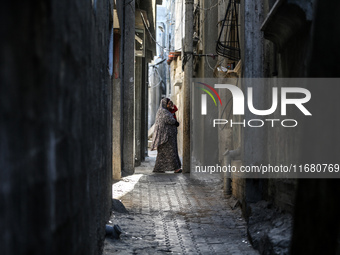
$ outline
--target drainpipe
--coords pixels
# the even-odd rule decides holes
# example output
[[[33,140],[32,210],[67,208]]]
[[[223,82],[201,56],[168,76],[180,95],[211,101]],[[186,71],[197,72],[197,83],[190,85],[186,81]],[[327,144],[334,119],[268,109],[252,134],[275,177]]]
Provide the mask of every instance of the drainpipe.
[[[227,149],[223,155],[224,156],[226,156],[226,164],[229,170],[231,167],[231,160],[236,158],[240,156],[241,154],[241,147],[240,147],[235,150],[229,150]],[[232,194],[231,181],[231,174],[229,171],[225,171],[227,172],[224,172],[224,188],[223,188],[227,195],[231,195]]]

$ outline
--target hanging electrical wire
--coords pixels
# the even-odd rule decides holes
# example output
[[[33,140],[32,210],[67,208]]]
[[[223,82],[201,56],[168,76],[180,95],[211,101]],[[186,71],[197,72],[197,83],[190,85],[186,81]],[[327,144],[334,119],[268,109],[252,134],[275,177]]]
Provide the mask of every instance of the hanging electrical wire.
[[[225,3],[225,0],[221,0],[219,1],[208,8],[204,8],[200,7],[199,3],[198,2],[195,6],[195,9],[198,9],[203,11],[203,16],[200,23],[203,24],[205,22],[206,18],[206,11],[207,13],[219,5],[221,5],[224,1]],[[201,12],[200,13],[201,15]]]
[[[162,63],[166,60],[166,59],[167,58],[163,59],[160,61],[152,65],[149,64],[150,67],[153,67],[158,65]]]
[[[197,8],[204,11],[209,11],[214,8],[218,5],[219,5],[226,0],[221,0],[219,1],[208,8],[203,8],[198,5],[200,4],[196,4],[195,8]]]
[[[149,29],[147,25],[142,12],[140,12],[143,22],[144,26],[147,30],[151,38],[157,45],[163,49],[165,49],[167,48],[161,45],[156,41],[152,35],[152,34]]]
[[[209,62],[208,57],[206,54],[205,58],[206,56],[206,61],[208,64],[209,68],[213,71],[214,71],[214,68],[212,68]]]
[[[157,66],[154,65],[150,67],[154,68],[153,69],[153,74],[152,72],[149,76],[150,79],[150,77],[155,75],[156,74],[160,80],[156,85],[148,87],[150,88],[148,89],[152,89],[162,84],[166,84],[165,83],[163,79],[158,70]]]
[[[149,89],[152,89],[159,86],[160,85],[164,83],[165,82],[161,81],[156,84],[156,85],[149,87]]]

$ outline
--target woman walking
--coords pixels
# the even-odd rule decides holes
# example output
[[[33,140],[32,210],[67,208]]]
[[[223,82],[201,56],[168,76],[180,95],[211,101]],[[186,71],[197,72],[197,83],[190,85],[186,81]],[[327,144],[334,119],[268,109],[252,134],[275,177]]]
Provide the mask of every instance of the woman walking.
[[[156,115],[155,126],[153,136],[153,140],[151,150],[157,149],[157,154],[156,163],[153,172],[158,172],[173,171],[176,173],[182,173],[180,158],[179,160],[177,145],[177,127],[180,125],[169,111],[171,103],[170,98],[162,98],[160,105]]]

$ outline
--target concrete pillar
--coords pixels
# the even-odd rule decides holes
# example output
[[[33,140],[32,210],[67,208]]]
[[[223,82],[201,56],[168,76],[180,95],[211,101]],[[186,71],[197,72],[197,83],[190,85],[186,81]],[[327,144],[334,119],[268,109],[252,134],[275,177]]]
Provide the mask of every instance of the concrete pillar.
[[[149,97],[149,113],[148,111],[149,120],[148,118],[149,123],[148,128],[152,127],[155,121],[155,117],[160,104],[161,96],[162,92],[161,90],[161,86],[160,82],[161,82],[159,75],[156,73],[158,72],[157,67],[151,67],[149,70],[150,75],[149,80],[150,88],[148,89]]]
[[[202,22],[203,54],[215,54],[216,46],[216,35],[218,35],[218,30],[216,25],[218,22],[218,8],[214,7],[208,11],[203,11],[203,15],[201,17]],[[214,68],[216,64],[216,60],[210,57],[201,57],[202,69],[201,78],[213,78],[214,71],[210,68]],[[214,150],[215,146],[211,148],[205,146],[218,144],[219,140],[220,141],[218,132],[210,132],[210,130],[204,130],[204,125],[201,131],[203,135],[202,139],[204,148]],[[202,157],[203,161],[202,163],[206,165],[212,165],[219,161],[219,157],[218,159],[219,154],[215,152],[212,156],[210,153],[203,153]],[[207,0],[202,0],[200,5],[207,10],[211,5],[211,1]],[[210,100],[209,103],[213,103]],[[223,146],[226,147],[226,145]]]
[[[134,113],[134,105],[135,101],[134,92],[134,64],[135,56],[134,58],[135,38],[135,0],[125,0],[123,8],[124,12],[122,31],[121,63],[122,69],[123,95],[122,94],[123,106],[123,130],[122,153],[122,176],[130,175],[134,173],[135,149],[134,126],[135,122]]]
[[[121,160],[122,158],[121,151],[122,135],[121,137],[122,131],[121,126],[121,103],[120,99],[121,95],[121,84],[120,79],[114,79],[113,82],[113,105],[112,103],[113,111],[113,121],[112,128],[113,146],[112,165],[113,169],[112,174],[112,179],[115,180],[120,180],[121,176]]]
[[[142,58],[142,87],[141,92],[142,90],[141,98],[142,102],[141,103],[141,149],[140,153],[141,161],[144,161],[147,154],[148,138],[148,86],[147,81],[148,73],[147,62],[145,58]]]
[[[141,113],[142,105],[142,58],[140,57],[136,57],[135,60],[135,166],[140,166],[141,162],[141,152],[142,148],[141,139],[142,134],[141,131],[141,125],[142,111]]]
[[[183,100],[183,121],[182,119],[183,127],[183,173],[190,172],[191,165],[190,162],[191,158],[190,141],[190,124],[191,120],[190,111],[190,98],[191,84],[193,64],[193,0],[186,0],[185,3],[185,36],[184,51],[186,62],[184,69]]]
[[[260,29],[264,19],[262,3],[262,0],[245,0],[243,5],[244,9],[243,18],[244,20],[243,33],[241,32],[243,39],[243,44],[244,48],[242,56],[244,65],[243,66],[243,78],[256,78],[263,77],[263,47],[264,43],[263,34]]]
[[[203,22],[202,27],[202,37],[204,41],[203,45],[203,54],[215,54],[216,48],[216,36],[219,32],[216,25],[218,22],[218,8],[216,7],[208,11],[203,11],[202,14],[204,14],[201,18]],[[211,67],[214,68],[216,64],[217,58],[216,60],[210,57],[202,57],[202,61],[203,73],[202,77],[207,78],[213,78],[213,70],[211,70]],[[208,9],[211,5],[211,1],[207,0],[202,0],[201,7]]]
[[[119,51],[120,47],[120,33],[114,33],[114,55],[113,72],[114,70],[113,77],[113,99],[112,106],[113,110],[112,135],[113,148],[112,153],[112,180],[120,180],[121,176],[121,162],[122,160],[121,155],[122,133],[122,123],[121,98],[122,90],[120,76],[119,78],[120,67],[119,63],[120,59],[120,55]]]
[[[244,0],[244,18],[243,49],[242,57],[244,65],[243,72],[243,78],[260,78],[264,76],[263,67],[263,52],[264,42],[263,35],[260,29],[264,18],[263,11],[262,0]],[[249,165],[265,161],[265,140],[266,128],[243,128],[243,165]],[[252,81],[245,79],[241,89],[246,92],[248,87],[255,87],[253,99],[255,106],[256,104],[260,110],[264,108],[264,96],[266,89],[263,83],[254,84]],[[251,179],[247,179],[246,182],[246,193],[245,191],[247,201],[254,202],[261,199],[261,186],[262,181],[255,181]],[[244,119],[253,119],[257,117],[246,108]]]

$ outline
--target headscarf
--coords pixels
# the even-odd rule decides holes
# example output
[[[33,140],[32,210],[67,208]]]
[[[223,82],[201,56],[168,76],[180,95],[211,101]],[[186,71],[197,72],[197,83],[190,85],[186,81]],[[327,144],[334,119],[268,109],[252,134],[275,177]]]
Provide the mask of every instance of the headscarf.
[[[175,125],[176,121],[177,122],[170,112],[167,108],[167,103],[171,100],[168,98],[163,98],[160,103],[160,106],[156,114],[155,127],[154,126],[153,139],[151,149],[151,150],[155,150],[159,146],[167,142],[170,135],[171,136],[176,136],[177,134],[177,128]]]

